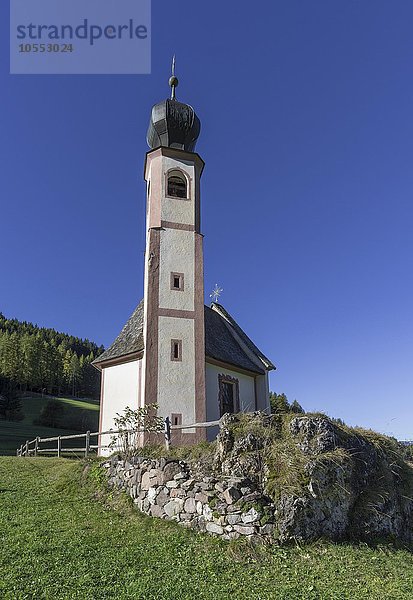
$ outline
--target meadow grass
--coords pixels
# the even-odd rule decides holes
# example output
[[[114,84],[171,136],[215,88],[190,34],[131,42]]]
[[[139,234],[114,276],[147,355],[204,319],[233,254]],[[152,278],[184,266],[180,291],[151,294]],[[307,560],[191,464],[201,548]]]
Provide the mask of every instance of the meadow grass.
[[[38,418],[41,410],[46,403],[52,399],[50,396],[33,395],[22,398],[24,420],[16,422],[11,422],[0,419],[0,455],[15,455],[18,447],[27,440],[32,441],[36,436],[45,437],[54,437],[60,435],[67,435],[80,432],[71,430],[67,428],[51,428],[33,424],[33,421]],[[81,411],[87,411],[90,413],[92,422],[96,422],[96,432],[98,427],[99,403],[96,401],[65,398],[54,398],[64,405],[65,411],[65,418],[69,420]]]
[[[173,523],[147,517],[138,513],[123,494],[119,498],[107,491],[97,500],[95,491],[102,483],[101,472],[93,462],[87,476],[84,472],[84,463],[67,459],[2,457],[0,463],[0,598],[7,600],[44,599],[132,599],[158,600],[221,599],[347,600],[410,600],[413,596],[413,555],[406,550],[396,549],[389,545],[375,546],[325,543],[321,542],[301,547],[253,546],[244,541],[228,543],[203,534],[195,534]]]

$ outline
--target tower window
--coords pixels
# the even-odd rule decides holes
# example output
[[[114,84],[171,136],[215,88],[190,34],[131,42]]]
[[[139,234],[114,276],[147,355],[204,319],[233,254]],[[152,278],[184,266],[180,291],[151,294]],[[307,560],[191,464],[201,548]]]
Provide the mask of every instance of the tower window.
[[[180,413],[172,413],[171,418],[171,424],[175,426],[182,425],[182,414]]]
[[[174,339],[172,340],[171,341],[171,360],[174,361],[182,361],[182,340],[178,340]]]
[[[187,183],[186,179],[182,176],[178,175],[169,175],[167,182],[167,195],[170,197],[187,199]]]
[[[184,291],[184,274],[182,273],[178,273],[172,272],[170,278],[170,289],[176,291]]]

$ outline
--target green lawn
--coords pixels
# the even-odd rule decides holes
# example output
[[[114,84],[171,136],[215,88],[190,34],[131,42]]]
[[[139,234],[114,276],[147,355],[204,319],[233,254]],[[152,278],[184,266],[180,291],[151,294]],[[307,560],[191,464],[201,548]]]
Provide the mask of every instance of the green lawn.
[[[226,543],[220,540],[187,531],[175,524],[146,517],[125,505],[123,514],[92,498],[92,483],[98,469],[92,468],[91,475],[80,484],[83,463],[63,459],[2,457],[0,461],[0,598],[4,600],[43,599],[138,600],[246,599],[365,600],[411,600],[413,596],[413,555],[406,551],[384,546],[373,549],[363,545],[357,546],[321,543],[309,546],[284,548],[271,547],[255,548],[244,542]]]
[[[42,408],[51,398],[38,395],[22,398],[24,416],[24,420],[19,422],[9,422],[0,419],[0,455],[15,455],[18,447],[27,440],[32,441],[36,436],[45,437],[54,437],[60,435],[66,435],[79,432],[65,428],[59,429],[51,428],[37,425],[33,425],[33,421],[38,417]],[[64,404],[65,410],[65,419],[69,419],[74,416],[82,410],[88,411],[91,416],[91,420],[95,425],[97,432],[98,428],[99,403],[92,400],[81,400],[65,398],[55,398]]]

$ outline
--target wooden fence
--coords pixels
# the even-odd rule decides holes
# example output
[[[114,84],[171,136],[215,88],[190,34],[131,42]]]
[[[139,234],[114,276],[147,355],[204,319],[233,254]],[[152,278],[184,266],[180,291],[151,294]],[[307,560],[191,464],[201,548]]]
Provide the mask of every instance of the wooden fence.
[[[101,432],[93,432],[87,431],[86,433],[45,438],[37,437],[30,441],[28,440],[17,449],[16,454],[19,457],[37,456],[42,454],[49,455],[56,454],[59,458],[64,454],[80,454],[87,458],[90,454],[95,453],[99,450],[112,448],[109,446],[102,446],[99,442],[99,438],[105,435],[134,434],[144,433],[145,429],[136,429],[134,430],[112,430]],[[169,449],[171,442],[171,431],[196,428],[205,428],[218,426],[219,421],[215,421],[181,425],[171,425],[169,417],[164,420],[164,436],[166,449]],[[70,440],[81,440],[85,439],[84,446],[80,447],[63,447],[63,442]],[[50,444],[55,443],[54,447],[42,448],[40,446],[47,443]],[[90,442],[96,437],[94,445]]]

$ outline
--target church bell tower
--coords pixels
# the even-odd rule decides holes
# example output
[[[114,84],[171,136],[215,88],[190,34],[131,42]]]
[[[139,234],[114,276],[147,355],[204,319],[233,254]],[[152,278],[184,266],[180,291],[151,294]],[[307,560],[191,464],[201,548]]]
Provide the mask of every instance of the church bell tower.
[[[143,358],[141,387],[143,404],[158,404],[158,414],[170,417],[172,424],[188,424],[206,421],[205,358],[203,256],[203,239],[200,226],[200,181],[204,163],[194,149],[200,130],[200,122],[192,107],[176,100],[177,78],[173,74],[169,81],[172,92],[170,98],[155,105],[152,110],[147,139],[150,150],[146,155],[145,178],[147,186],[146,240],[144,294],[144,318],[143,331],[145,352]],[[205,439],[204,429],[184,430],[181,441],[191,443]]]

